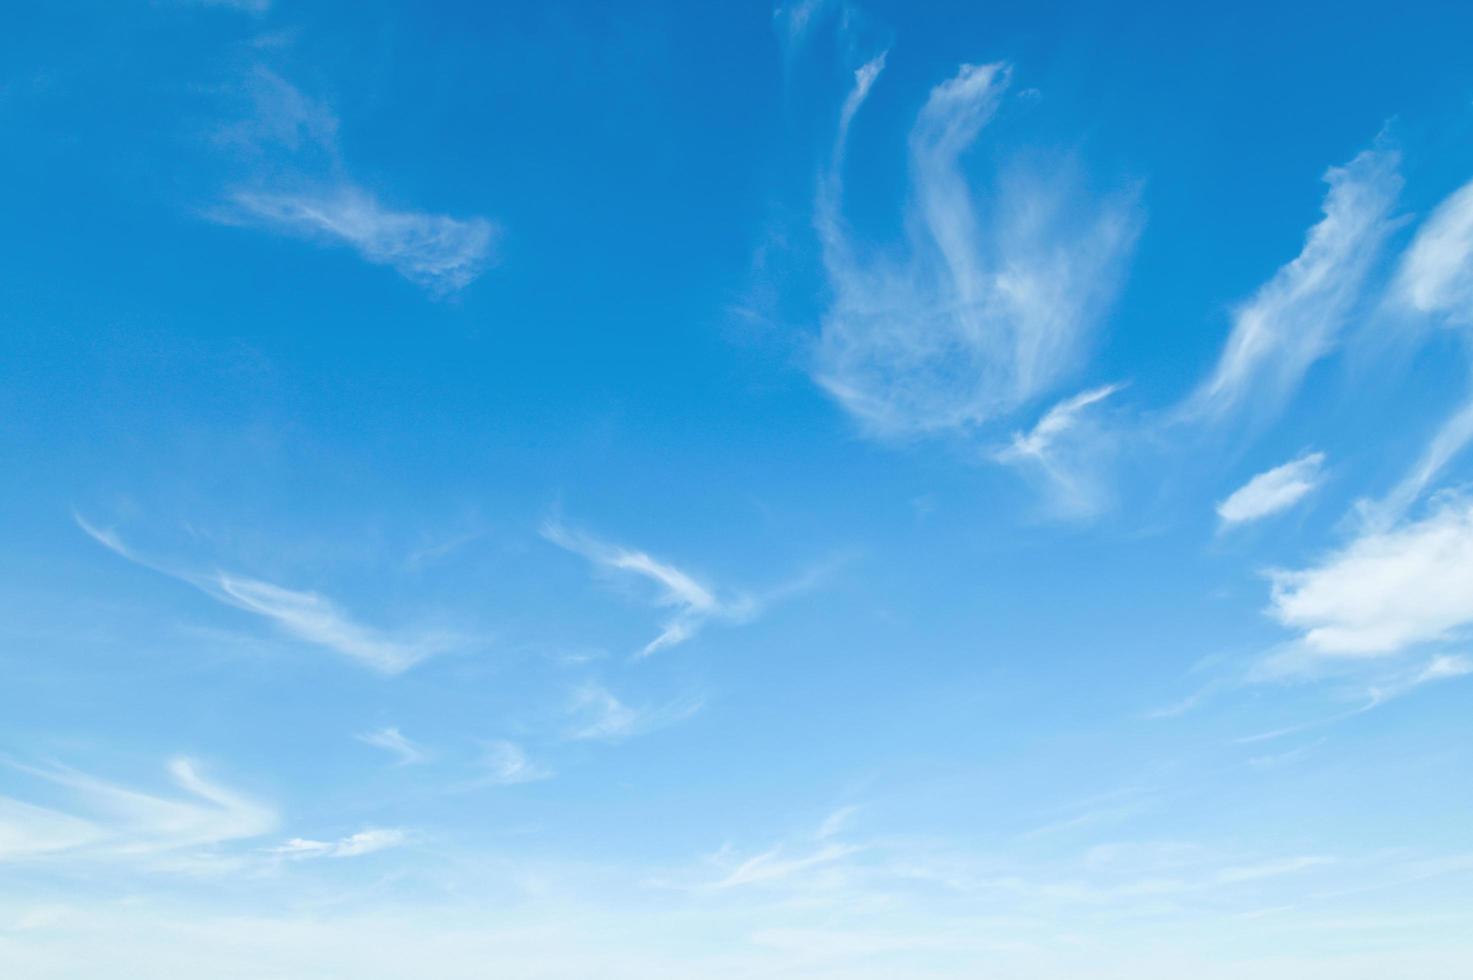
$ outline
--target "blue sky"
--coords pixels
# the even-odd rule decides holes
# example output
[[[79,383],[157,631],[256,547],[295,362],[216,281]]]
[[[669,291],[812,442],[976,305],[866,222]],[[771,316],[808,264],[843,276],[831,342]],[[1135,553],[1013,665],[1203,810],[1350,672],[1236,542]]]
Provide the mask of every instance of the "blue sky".
[[[1464,978],[1473,973],[1468,700],[1473,687],[1473,60],[1473,11],[1461,4],[912,4],[807,0],[782,5],[305,3],[293,0],[60,2],[9,9],[0,50],[0,518],[0,973],[7,977],[755,977]]]

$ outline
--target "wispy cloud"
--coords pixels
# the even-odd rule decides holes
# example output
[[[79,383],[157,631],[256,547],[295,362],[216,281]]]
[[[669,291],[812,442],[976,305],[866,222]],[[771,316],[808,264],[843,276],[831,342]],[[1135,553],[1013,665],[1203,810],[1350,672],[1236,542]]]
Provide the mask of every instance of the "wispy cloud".
[[[1399,677],[1372,686],[1369,691],[1372,707],[1401,696],[1425,685],[1473,675],[1473,659],[1465,655],[1438,654],[1432,657],[1421,666]]]
[[[1390,292],[1391,303],[1450,324],[1473,324],[1473,182],[1469,182],[1438,205],[1422,224],[1401,259]],[[1417,501],[1449,463],[1473,441],[1473,398],[1468,398],[1442,424],[1416,463],[1382,500],[1360,502],[1361,517],[1373,528],[1386,528],[1395,522]]]
[[[791,59],[802,46],[816,25],[831,5],[831,0],[793,0],[793,2],[779,4],[773,11],[773,21],[785,57]]]
[[[1079,364],[1086,340],[1116,292],[1142,219],[1133,193],[1095,202],[1081,192],[1063,167],[1048,173],[1035,163],[1005,169],[989,197],[978,199],[959,161],[1000,107],[1012,73],[1006,64],[965,65],[956,76],[933,89],[909,136],[912,212],[906,217],[911,236],[903,256],[863,256],[842,222],[840,173],[848,128],[884,65],[881,57],[860,68],[841,115],[832,169],[821,185],[815,217],[834,300],[824,318],[815,354],[814,376],[872,435],[893,437],[967,429],[1012,411],[1047,391]]]
[[[722,870],[719,878],[703,887],[720,890],[759,885],[791,884],[795,880],[805,878],[817,873],[835,872],[842,861],[866,849],[865,845],[844,842],[837,839],[858,808],[854,806],[845,806],[834,811],[824,818],[815,832],[796,835],[761,852],[745,858],[737,857],[728,845],[710,859]]]
[[[633,575],[655,585],[654,604],[675,610],[665,623],[660,634],[641,649],[637,655],[643,657],[687,641],[699,633],[709,621],[740,623],[748,620],[758,613],[761,605],[754,597],[742,594],[722,595],[673,565],[660,561],[643,552],[604,543],[588,535],[573,531],[556,521],[551,520],[544,523],[541,530],[544,538],[564,549],[582,556],[603,570]]]
[[[220,223],[260,227],[305,240],[349,246],[370,263],[387,266],[436,295],[445,296],[469,285],[491,264],[498,227],[483,217],[460,218],[386,205],[350,177],[337,143],[339,120],[327,104],[307,96],[275,73],[259,67],[244,85],[253,103],[250,115],[220,128],[218,138],[234,155],[251,163],[256,172],[227,193],[222,204],[207,210],[204,215]]]
[[[366,191],[349,184],[341,183],[311,192],[237,191],[228,198],[232,208],[218,214],[221,219],[262,225],[301,238],[350,245],[368,262],[392,267],[410,281],[443,295],[456,291],[477,279],[490,261],[496,227],[483,218],[462,219],[413,211],[398,211],[384,206]]]
[[[1441,203],[1421,226],[1400,262],[1393,288],[1394,293],[1406,306],[1423,313],[1445,315],[1462,321],[1473,321],[1473,182],[1469,182]]]
[[[659,707],[630,707],[598,684],[585,684],[575,691],[569,707],[569,714],[574,721],[566,737],[575,740],[619,741],[679,723],[693,716],[703,708],[704,700],[697,697],[681,698]]]
[[[392,635],[356,622],[325,597],[313,592],[303,592],[220,571],[202,572],[144,558],[126,546],[114,530],[98,528],[79,515],[73,515],[80,528],[100,544],[124,558],[191,584],[220,602],[265,618],[287,635],[334,652],[387,675],[402,672],[427,657],[454,647],[457,638],[440,632],[423,632],[407,636]]]
[[[268,12],[272,6],[272,0],[174,0],[182,5],[189,6],[215,7],[228,8],[256,15],[262,15]]]
[[[493,740],[485,743],[481,767],[484,773],[483,781],[496,785],[513,785],[550,779],[554,775],[552,771],[532,761],[520,746],[509,740]]]
[[[1357,505],[1358,512],[1368,528],[1375,530],[1383,530],[1395,524],[1422,495],[1444,469],[1473,439],[1473,399],[1469,399],[1443,423],[1416,462],[1400,481],[1380,500],[1361,500]]]
[[[1056,510],[1066,516],[1087,516],[1098,511],[1104,504],[1104,492],[1099,471],[1112,441],[1111,434],[1088,420],[1087,411],[1119,391],[1124,385],[1110,384],[1085,391],[1062,401],[1050,408],[1028,432],[1017,432],[1009,444],[994,454],[994,459],[1001,463],[1022,468],[1027,472],[1041,477]]]
[[[409,765],[423,762],[428,759],[427,753],[418,745],[402,735],[397,727],[388,727],[375,731],[361,734],[356,736],[358,740],[396,755],[398,765]]]
[[[1313,654],[1335,656],[1373,656],[1395,653],[1414,645],[1448,639],[1473,620],[1473,502],[1448,498],[1428,517],[1386,531],[1368,531],[1315,566],[1300,570],[1271,572],[1272,594],[1270,613],[1281,623],[1300,632],[1302,645]]]
[[[1332,350],[1358,301],[1384,241],[1397,224],[1392,213],[1403,183],[1398,173],[1400,154],[1387,148],[1361,152],[1345,166],[1331,168],[1324,177],[1330,188],[1323,202],[1324,218],[1310,230],[1300,255],[1284,266],[1234,315],[1232,329],[1215,370],[1190,399],[1186,415],[1214,420],[1245,406],[1260,416],[1280,408],[1313,364]]]
[[[780,848],[775,848],[743,860],[727,875],[712,886],[720,889],[777,882],[820,867],[830,865],[856,852],[859,848],[853,845],[827,843],[800,854],[787,854]]]
[[[12,769],[68,791],[77,803],[75,812],[62,811],[0,796],[0,860],[52,855],[82,854],[110,858],[140,857],[214,845],[260,836],[273,831],[279,822],[274,810],[202,777],[193,762],[181,757],[168,762],[168,772],[185,797],[167,797],[126,787],[65,767],[35,767],[8,762]]]
[[[1320,482],[1325,455],[1319,452],[1310,452],[1255,476],[1217,505],[1216,511],[1224,526],[1237,525],[1259,520],[1290,508],[1316,489]]]
[[[324,858],[348,858],[362,856],[402,845],[409,839],[406,831],[394,828],[371,828],[334,841],[323,841],[300,838],[291,838],[280,846],[270,849],[270,853],[293,860]]]

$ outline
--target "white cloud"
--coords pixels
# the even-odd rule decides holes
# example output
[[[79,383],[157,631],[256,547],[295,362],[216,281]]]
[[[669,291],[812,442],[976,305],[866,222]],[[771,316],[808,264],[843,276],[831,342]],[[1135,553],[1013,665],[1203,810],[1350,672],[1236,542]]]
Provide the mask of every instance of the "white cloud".
[[[1465,677],[1473,674],[1473,658],[1462,655],[1439,654],[1431,657],[1426,663],[1406,674],[1372,686],[1368,692],[1370,699],[1367,708],[1373,708],[1428,684]]]
[[[711,886],[720,889],[759,884],[768,884],[785,880],[820,867],[832,865],[860,850],[857,846],[833,843],[822,845],[802,855],[786,856],[781,848],[776,848],[744,860],[727,875]]]
[[[1447,500],[1427,518],[1386,531],[1369,531],[1316,566],[1302,570],[1271,572],[1272,594],[1270,613],[1281,623],[1300,632],[1307,651],[1319,655],[1368,656],[1391,654],[1418,644],[1448,639],[1473,620],[1473,501]]]
[[[1423,223],[1401,258],[1390,293],[1394,302],[1423,314],[1438,316],[1453,324],[1473,324],[1473,182],[1468,183],[1444,200]],[[1382,500],[1361,502],[1361,513],[1371,527],[1383,528],[1395,522],[1422,494],[1443,469],[1473,440],[1473,399],[1468,400],[1444,422],[1412,469]]]
[[[1318,487],[1325,456],[1319,452],[1311,452],[1255,476],[1217,505],[1216,511],[1224,525],[1240,524],[1258,520],[1290,508]]]
[[[262,15],[268,12],[272,5],[272,0],[178,0],[186,5],[229,8],[256,15]]]
[[[367,829],[335,841],[322,841],[300,838],[292,838],[280,846],[271,849],[271,853],[293,859],[358,857],[402,845],[409,837],[403,830],[392,828]]]
[[[801,47],[809,34],[829,6],[829,0],[794,0],[790,3],[780,4],[773,10],[773,20],[786,58],[791,59]]]
[[[244,85],[253,107],[248,116],[221,127],[217,137],[233,157],[247,162],[254,173],[226,195],[225,204],[207,210],[204,216],[224,224],[258,226],[299,238],[349,246],[368,262],[391,267],[407,279],[443,297],[474,282],[491,262],[497,227],[482,217],[461,218],[387,206],[351,178],[338,146],[339,119],[327,104],[308,96],[268,69],[257,67]]]
[[[703,699],[692,697],[683,698],[657,708],[634,708],[624,703],[603,687],[595,684],[587,684],[575,690],[569,711],[575,722],[567,737],[574,740],[618,741],[673,725],[692,717],[705,705]]]
[[[1453,458],[1473,439],[1473,399],[1471,399],[1444,422],[1413,467],[1384,498],[1378,501],[1362,501],[1356,506],[1369,529],[1384,529],[1392,525],[1414,504]]]
[[[393,210],[379,203],[370,193],[348,184],[339,184],[317,192],[238,191],[231,196],[235,218],[248,223],[259,223],[297,237],[348,244],[369,262],[392,267],[409,280],[438,294],[447,294],[463,288],[478,277],[490,261],[495,227],[483,218],[461,219],[419,212]]]
[[[1103,479],[1099,471],[1114,441],[1113,436],[1087,418],[1087,410],[1121,390],[1122,384],[1110,384],[1085,391],[1051,406],[1030,431],[1015,433],[1011,443],[993,455],[996,462],[1019,467],[1041,478],[1055,510],[1063,516],[1087,516],[1096,512],[1104,505]]]
[[[79,515],[73,515],[80,528],[104,547],[131,561],[189,583],[219,601],[267,619],[287,635],[345,656],[384,674],[400,673],[427,657],[453,647],[455,639],[449,635],[427,631],[401,638],[356,622],[325,597],[219,571],[202,573],[143,558],[126,546],[114,531],[95,527]]]
[[[860,68],[841,116],[832,171],[822,184],[815,215],[834,301],[824,318],[815,354],[814,378],[874,435],[888,437],[966,429],[1011,411],[1047,391],[1077,366],[1090,333],[1115,293],[1140,224],[1139,210],[1131,194],[1100,203],[1086,198],[1063,172],[1044,173],[1036,163],[1006,169],[988,199],[977,200],[962,171],[959,160],[1000,106],[1011,72],[1006,64],[965,65],[956,77],[934,88],[909,136],[912,212],[908,215],[909,251],[901,257],[861,257],[840,215],[840,170],[848,127],[884,63],[881,57]]]
[[[269,167],[272,160],[284,150],[293,161],[314,153],[321,154],[331,170],[340,164],[337,136],[341,121],[326,102],[310,97],[264,66],[257,66],[243,82],[243,94],[250,102],[250,112],[217,128],[215,135],[216,142],[231,154]]]
[[[519,745],[508,740],[494,740],[485,743],[483,761],[486,782],[498,785],[513,785],[549,779],[554,775],[551,771],[533,762]]]
[[[1332,350],[1361,293],[1386,236],[1396,226],[1392,214],[1402,183],[1398,174],[1399,154],[1389,149],[1365,150],[1344,166],[1331,168],[1324,177],[1330,188],[1323,203],[1324,218],[1310,230],[1301,253],[1264,284],[1249,302],[1235,311],[1232,329],[1214,372],[1193,396],[1186,410],[1192,415],[1215,418],[1247,404],[1260,413],[1278,408],[1294,391],[1311,365]]]
[[[72,769],[31,767],[10,763],[12,769],[64,789],[76,800],[77,812],[67,812],[0,796],[0,860],[50,855],[84,854],[95,857],[121,858],[154,855],[170,851],[206,847],[267,834],[278,825],[274,810],[201,777],[190,760],[176,757],[167,766],[174,783],[188,795],[183,798],[161,796],[111,783]]]
[[[672,617],[663,625],[661,633],[639,651],[638,656],[643,657],[690,640],[711,620],[736,623],[748,620],[759,612],[761,606],[754,598],[744,595],[719,596],[717,592],[674,566],[657,560],[645,553],[604,543],[587,535],[571,531],[556,521],[548,521],[541,527],[544,538],[606,570],[629,574],[645,579],[657,586],[653,601],[657,605],[675,609]]]
[[[90,821],[71,815],[6,797],[0,797],[0,861],[10,860],[75,849],[97,842],[106,836],[104,830]]]
[[[231,604],[269,619],[285,632],[307,642],[329,649],[381,672],[391,674],[401,672],[428,656],[447,647],[447,639],[433,635],[406,641],[388,636],[378,630],[356,623],[326,598],[315,593],[290,590],[264,582],[217,573],[215,582],[221,593]]]
[[[386,727],[386,728],[356,736],[360,741],[397,755],[397,765],[409,765],[424,762],[428,757],[425,751],[418,745],[400,733],[398,727]]]
[[[1442,202],[1422,225],[1401,260],[1394,287],[1395,294],[1408,306],[1420,312],[1442,314],[1458,320],[1473,321],[1473,182],[1469,182]]]

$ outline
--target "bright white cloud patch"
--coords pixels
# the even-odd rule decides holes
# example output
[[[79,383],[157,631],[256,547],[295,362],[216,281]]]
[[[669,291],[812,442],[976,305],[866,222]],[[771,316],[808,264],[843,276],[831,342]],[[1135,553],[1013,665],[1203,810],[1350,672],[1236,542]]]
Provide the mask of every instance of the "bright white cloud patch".
[[[335,841],[321,841],[294,837],[278,847],[271,849],[271,853],[293,859],[358,857],[402,845],[407,839],[407,835],[403,830],[392,828],[376,828],[365,830]]]
[[[1324,218],[1311,229],[1301,253],[1276,273],[1234,316],[1232,329],[1213,374],[1193,396],[1189,413],[1214,418],[1244,406],[1260,412],[1278,408],[1297,387],[1310,366],[1333,348],[1361,293],[1387,234],[1396,226],[1392,213],[1403,182],[1398,174],[1399,154],[1389,150],[1367,150],[1342,167],[1331,168],[1324,177],[1330,188],[1323,203]]]
[[[1365,534],[1314,568],[1272,572],[1271,614],[1285,626],[1301,631],[1303,644],[1312,652],[1326,655],[1365,656],[1392,654],[1416,644],[1451,639],[1473,620],[1473,501],[1451,500],[1425,519],[1390,530]]]
[[[441,294],[456,291],[476,279],[489,262],[495,226],[481,218],[458,219],[442,215],[388,209],[367,193],[352,186],[341,186],[316,194],[257,192],[238,192],[232,199],[242,217],[299,237],[348,244],[369,262],[390,266],[406,278]]]
[[[1258,520],[1292,507],[1318,487],[1325,457],[1323,453],[1315,452],[1303,455],[1289,462],[1257,475],[1216,506],[1217,513],[1225,525],[1240,524]]]
[[[1421,227],[1401,260],[1396,281],[1397,294],[1407,305],[1421,312],[1443,314],[1459,319],[1473,321],[1473,182],[1469,182],[1441,203]]]
[[[1117,289],[1141,220],[1132,194],[1102,202],[1087,198],[1064,172],[1041,172],[1037,166],[1005,168],[989,195],[977,196],[960,160],[1001,105],[1011,72],[1005,64],[969,65],[932,91],[909,136],[912,212],[906,217],[911,239],[903,256],[870,255],[848,235],[840,213],[840,171],[848,126],[875,81],[884,60],[877,59],[856,72],[855,86],[843,109],[833,170],[820,191],[816,218],[833,297],[815,351],[814,377],[875,436],[900,436],[965,429],[1011,411],[1047,391],[1079,364],[1088,338]]]

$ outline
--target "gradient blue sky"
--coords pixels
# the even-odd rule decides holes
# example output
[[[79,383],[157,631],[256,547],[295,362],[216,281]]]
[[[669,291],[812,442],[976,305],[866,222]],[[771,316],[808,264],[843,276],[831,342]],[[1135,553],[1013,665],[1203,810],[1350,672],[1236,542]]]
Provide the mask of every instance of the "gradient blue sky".
[[[8,978],[1065,978],[1326,980],[1473,976],[1473,650],[1473,63],[1467,3],[1013,4],[852,2],[411,4],[290,0],[63,0],[9,5],[0,45],[0,703],[0,974]]]

